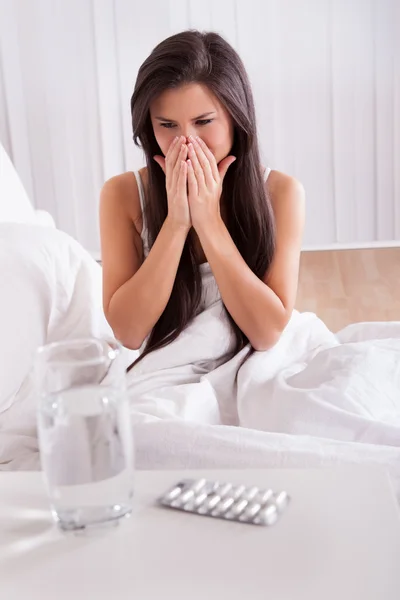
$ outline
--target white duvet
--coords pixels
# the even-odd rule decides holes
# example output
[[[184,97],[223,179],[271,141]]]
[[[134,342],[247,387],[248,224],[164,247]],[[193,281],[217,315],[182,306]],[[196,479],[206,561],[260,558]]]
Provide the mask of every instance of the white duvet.
[[[295,313],[277,345],[269,351],[256,353],[241,365],[246,350],[226,362],[232,336],[220,305],[216,303],[196,318],[183,334],[169,347],[150,354],[128,374],[128,381],[138,468],[320,466],[341,462],[386,465],[400,490],[400,322],[352,325],[334,336],[313,313]],[[39,226],[0,224],[0,469],[25,469],[39,467],[35,417],[35,398],[31,375],[32,357],[38,345],[53,340],[111,333],[101,310],[101,269],[78,243],[59,231]],[[137,354],[127,351],[127,365]]]

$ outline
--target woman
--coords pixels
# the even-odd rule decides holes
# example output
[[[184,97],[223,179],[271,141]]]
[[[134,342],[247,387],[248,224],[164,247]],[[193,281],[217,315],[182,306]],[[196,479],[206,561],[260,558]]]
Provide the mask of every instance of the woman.
[[[301,184],[289,176],[262,166],[260,162],[254,105],[250,85],[242,61],[232,47],[219,34],[184,31],[161,42],[140,67],[131,103],[134,142],[144,149],[147,167],[136,173],[126,172],[107,181],[101,193],[100,219],[103,268],[103,300],[105,315],[116,336],[127,348],[138,349],[147,341],[141,357],[175,340],[196,315],[221,297],[235,334],[235,354],[249,343],[254,350],[266,350],[276,343],[290,318],[296,298],[300,250],[304,219],[304,192]]]
[[[350,327],[335,336],[311,313],[291,314],[296,294],[300,246],[304,216],[304,195],[300,184],[289,177],[260,166],[251,91],[240,59],[225,41],[214,33],[184,32],[161,43],[141,67],[132,100],[134,140],[143,146],[148,167],[136,175],[129,172],[107,181],[101,195],[101,222],[104,310],[116,336],[128,347],[138,348],[147,343],[128,382],[138,466],[142,468],[295,466],[324,465],[341,461],[390,463],[398,477],[400,437],[400,323]],[[36,416],[37,396],[33,386],[32,359],[39,344],[80,337],[108,335],[97,293],[101,284],[101,269],[78,243],[57,230],[21,225],[2,224],[0,238],[0,269],[4,283],[0,297],[0,329],[4,340],[0,363],[0,468],[30,468],[37,461]],[[243,365],[248,341],[256,351],[273,347],[290,318],[290,323],[276,345],[267,352],[254,353]],[[226,306],[229,322],[220,305]],[[352,442],[363,443],[361,451]]]

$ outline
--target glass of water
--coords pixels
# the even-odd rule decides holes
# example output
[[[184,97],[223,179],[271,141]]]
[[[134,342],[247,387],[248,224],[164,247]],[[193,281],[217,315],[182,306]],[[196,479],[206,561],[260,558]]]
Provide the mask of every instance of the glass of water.
[[[133,492],[133,442],[125,380],[125,367],[120,344],[114,340],[89,338],[52,343],[38,349],[35,365],[36,379],[39,393],[38,428],[41,462],[49,495],[53,518],[63,530],[83,529],[89,526],[115,521],[131,512]]]

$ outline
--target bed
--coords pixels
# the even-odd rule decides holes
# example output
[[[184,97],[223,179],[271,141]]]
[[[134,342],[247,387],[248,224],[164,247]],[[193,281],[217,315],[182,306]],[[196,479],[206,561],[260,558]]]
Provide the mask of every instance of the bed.
[[[388,469],[400,500],[400,322],[355,324],[334,335],[313,313],[295,313],[277,345],[269,351],[256,353],[241,366],[243,355],[224,361],[229,345],[229,332],[226,321],[220,318],[221,306],[215,305],[196,319],[171,347],[150,354],[128,376],[133,433],[136,450],[136,464],[139,469],[296,467],[322,467],[335,464],[365,464],[382,465]],[[43,343],[76,337],[111,335],[101,308],[101,267],[75,240],[55,227],[51,217],[36,214],[28,201],[20,203],[20,210],[6,214],[21,189],[19,180],[5,175],[3,160],[0,187],[0,272],[2,276],[0,303],[0,470],[39,469],[35,413],[36,401],[32,373],[32,361],[36,348]],[[126,365],[130,364],[137,353],[125,349]]]

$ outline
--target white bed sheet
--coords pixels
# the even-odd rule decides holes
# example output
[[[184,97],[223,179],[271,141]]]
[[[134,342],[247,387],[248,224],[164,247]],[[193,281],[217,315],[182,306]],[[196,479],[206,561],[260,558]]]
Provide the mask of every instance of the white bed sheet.
[[[333,335],[315,315],[296,313],[277,346],[268,352],[255,354],[240,368],[241,355],[224,364],[230,341],[220,307],[214,306],[210,311],[202,314],[168,350],[151,353],[129,376],[133,430],[138,468],[259,467],[311,467],[343,463],[378,464],[388,467],[400,497],[400,323],[358,324],[345,329],[338,335]],[[49,341],[92,335],[110,335],[101,307],[101,268],[77,242],[57,230],[32,225],[0,224],[0,271],[3,277],[0,302],[0,469],[39,469],[35,413],[36,402],[31,373],[32,358],[37,346]],[[137,354],[126,351],[127,365]]]

